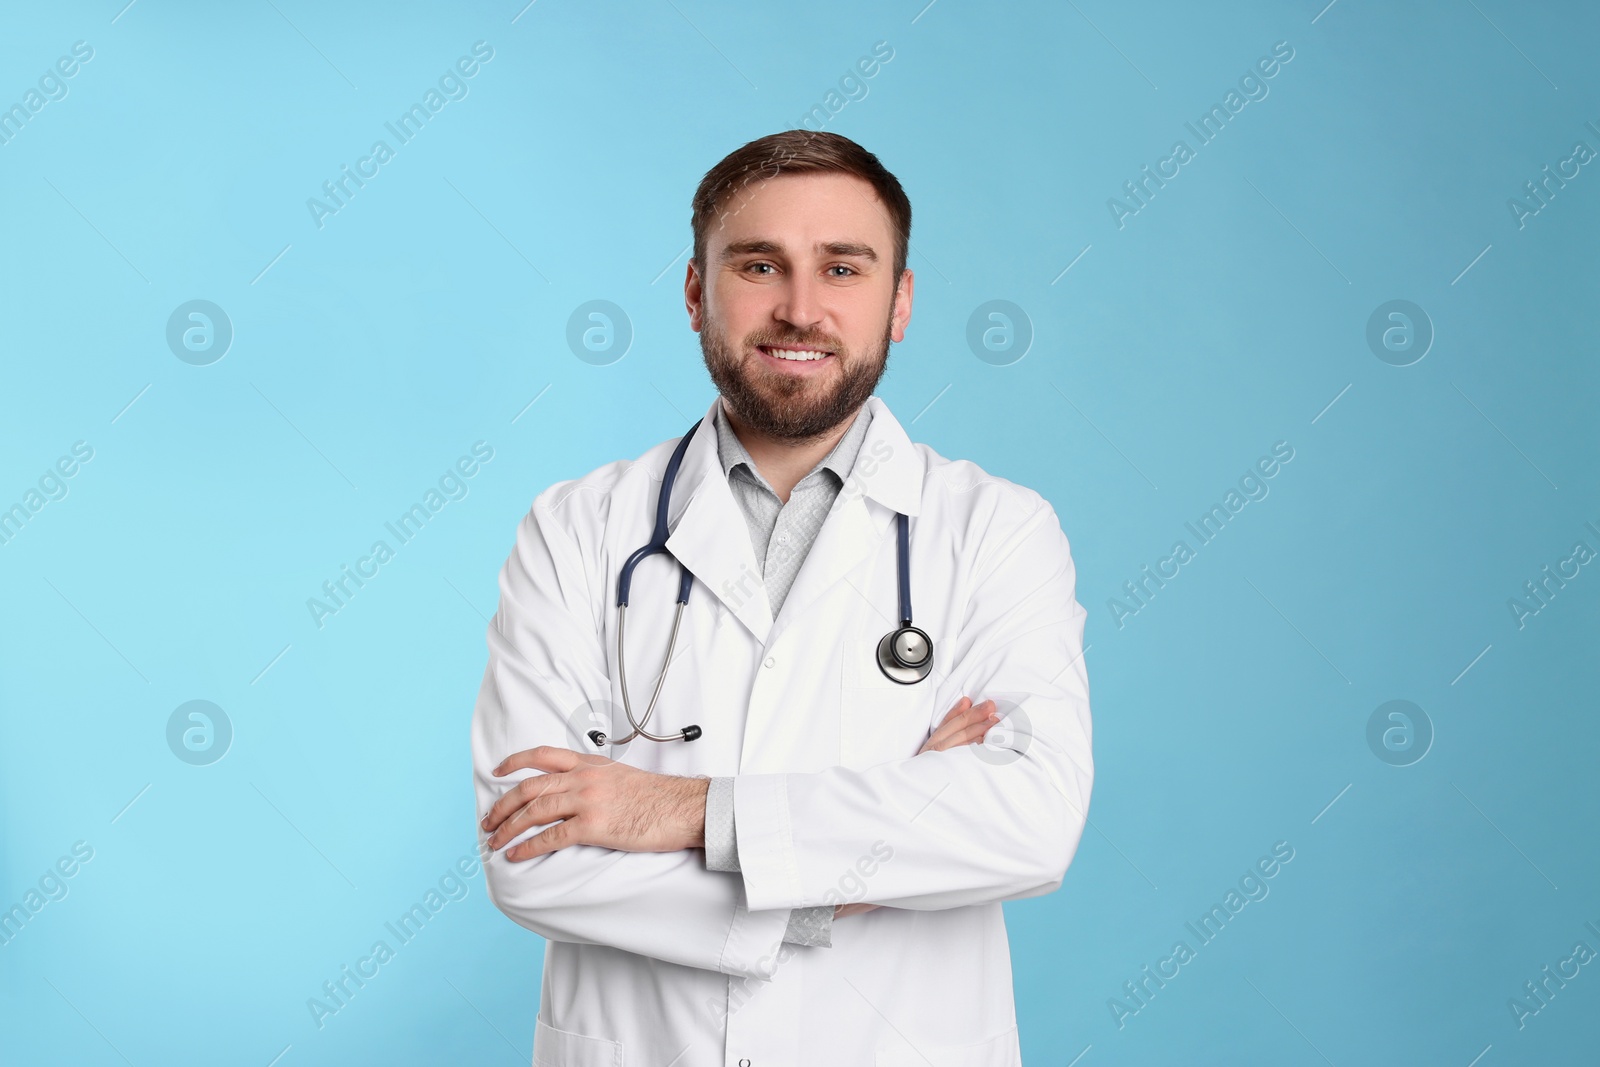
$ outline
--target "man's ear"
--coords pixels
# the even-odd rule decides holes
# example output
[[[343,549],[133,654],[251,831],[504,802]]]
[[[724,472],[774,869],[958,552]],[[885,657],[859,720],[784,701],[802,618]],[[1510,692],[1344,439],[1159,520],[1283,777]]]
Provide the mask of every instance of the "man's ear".
[[[704,287],[694,260],[692,258],[687,265],[684,288],[686,309],[688,312],[691,329],[697,333],[701,331],[703,323]]]
[[[898,343],[902,341],[911,318],[914,286],[914,273],[908,268],[903,272],[894,297],[891,338],[893,342]]]

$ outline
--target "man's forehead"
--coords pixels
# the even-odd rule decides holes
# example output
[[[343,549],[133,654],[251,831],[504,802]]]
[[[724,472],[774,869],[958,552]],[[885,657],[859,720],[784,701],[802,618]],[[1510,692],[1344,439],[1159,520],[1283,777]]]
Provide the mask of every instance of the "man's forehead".
[[[742,188],[726,205],[710,236],[713,247],[721,246],[720,258],[749,252],[794,253],[810,251],[831,255],[862,254],[875,260],[887,253],[892,239],[892,224],[887,211],[869,182],[854,175],[825,172],[781,175]]]

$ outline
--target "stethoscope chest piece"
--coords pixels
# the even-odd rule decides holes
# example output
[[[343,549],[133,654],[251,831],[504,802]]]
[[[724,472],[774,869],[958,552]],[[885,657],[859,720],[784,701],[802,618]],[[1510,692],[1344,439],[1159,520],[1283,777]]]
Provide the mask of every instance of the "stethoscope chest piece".
[[[926,678],[931,671],[933,661],[931,640],[925,632],[915,626],[905,625],[883,636],[877,647],[877,659],[882,672],[893,681],[903,684],[914,684]]]
[[[897,513],[897,571],[900,618],[900,626],[884,636],[877,645],[876,656],[881,670],[891,681],[908,685],[917,683],[927,677],[933,666],[932,641],[928,634],[912,624],[909,578],[908,516]]]

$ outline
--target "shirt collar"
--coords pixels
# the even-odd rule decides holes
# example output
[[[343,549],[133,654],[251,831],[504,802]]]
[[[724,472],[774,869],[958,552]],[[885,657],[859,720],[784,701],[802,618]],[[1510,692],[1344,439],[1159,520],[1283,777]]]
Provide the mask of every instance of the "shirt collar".
[[[849,428],[828,454],[813,467],[806,477],[822,469],[833,471],[841,486],[848,479],[854,467],[872,419],[868,404],[863,404],[858,410]],[[771,491],[771,486],[758,470],[753,458],[739,440],[726,419],[720,396],[714,407],[713,419],[717,436],[717,448],[719,461],[725,475],[731,477],[734,468],[743,465],[748,473],[761,485]]]

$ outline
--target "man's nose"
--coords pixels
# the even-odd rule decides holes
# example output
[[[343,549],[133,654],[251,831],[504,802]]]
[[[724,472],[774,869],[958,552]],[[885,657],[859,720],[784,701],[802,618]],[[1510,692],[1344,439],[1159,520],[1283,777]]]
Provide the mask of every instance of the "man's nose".
[[[817,280],[810,277],[796,275],[786,281],[779,304],[774,310],[775,317],[788,323],[800,330],[809,330],[819,326],[824,316],[821,297],[821,287]]]

